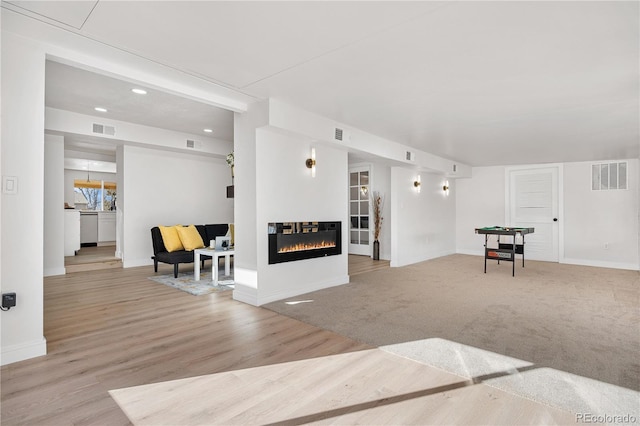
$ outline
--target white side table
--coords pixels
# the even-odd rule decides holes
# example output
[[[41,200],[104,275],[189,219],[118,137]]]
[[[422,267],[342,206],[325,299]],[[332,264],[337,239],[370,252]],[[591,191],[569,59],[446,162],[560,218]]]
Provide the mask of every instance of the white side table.
[[[200,281],[200,256],[202,255],[207,256],[212,258],[212,277],[213,285],[218,285],[218,263],[220,256],[225,258],[224,266],[225,268],[225,275],[230,275],[230,256],[234,254],[234,249],[227,249],[227,250],[208,248],[194,249],[194,281]]]

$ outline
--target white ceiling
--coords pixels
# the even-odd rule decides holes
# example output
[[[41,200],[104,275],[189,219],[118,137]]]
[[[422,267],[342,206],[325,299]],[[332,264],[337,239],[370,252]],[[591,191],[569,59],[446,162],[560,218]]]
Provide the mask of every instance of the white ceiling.
[[[33,17],[257,98],[274,97],[352,126],[437,155],[474,165],[516,164],[627,158],[640,156],[640,91],[639,2],[513,2],[495,1],[330,2],[104,1],[93,2],[10,2],[39,14],[19,10]],[[140,120],[154,120],[155,110],[140,104],[141,100],[115,94],[107,98],[118,105],[112,111]],[[65,102],[65,109],[93,106],[109,91],[81,93],[66,88],[46,102]],[[160,108],[162,127],[178,125],[169,111],[175,99]],[[187,109],[196,117],[201,104],[190,103]],[[202,116],[212,117],[211,106]]]

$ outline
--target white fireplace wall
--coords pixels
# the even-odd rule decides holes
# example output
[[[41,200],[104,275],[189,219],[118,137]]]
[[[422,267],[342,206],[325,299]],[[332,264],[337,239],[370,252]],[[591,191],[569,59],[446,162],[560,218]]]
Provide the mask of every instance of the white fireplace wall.
[[[267,129],[258,129],[256,135],[256,165],[257,267],[257,303],[261,304],[348,282],[347,234],[345,230],[347,225],[347,185],[348,165],[347,152],[302,138]],[[268,222],[299,222],[303,221],[340,221],[342,225],[342,254],[339,255],[268,265]],[[317,170],[316,177],[312,177],[310,171],[304,164],[310,156],[312,146],[316,151]]]

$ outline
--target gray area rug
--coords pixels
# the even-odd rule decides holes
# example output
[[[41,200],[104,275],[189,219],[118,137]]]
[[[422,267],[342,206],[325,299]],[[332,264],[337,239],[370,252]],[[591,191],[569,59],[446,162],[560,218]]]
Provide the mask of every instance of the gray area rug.
[[[615,409],[617,414],[622,407],[604,403],[610,399],[622,399],[624,409],[637,413],[640,406],[640,283],[638,272],[529,261],[524,269],[517,263],[516,277],[511,277],[511,263],[487,263],[487,274],[483,274],[483,258],[474,256],[452,255],[413,265],[356,275],[348,284],[265,305],[268,309],[465,377],[474,378],[534,399],[574,411]],[[596,392],[605,392],[608,396],[596,397]],[[504,364],[504,359],[516,360]],[[307,303],[288,303],[303,300]]]
[[[169,275],[162,275],[149,277],[149,279],[157,282],[197,296],[217,292],[230,290],[234,288],[232,276],[227,277],[221,276],[219,285],[213,285],[211,272],[201,272],[199,281],[194,281],[194,273],[179,273],[177,278],[174,278],[173,274]]]

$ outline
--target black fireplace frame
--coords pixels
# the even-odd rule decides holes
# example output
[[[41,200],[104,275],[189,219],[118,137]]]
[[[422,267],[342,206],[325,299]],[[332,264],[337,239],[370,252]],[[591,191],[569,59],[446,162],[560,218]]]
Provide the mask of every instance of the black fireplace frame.
[[[268,242],[269,246],[268,257],[268,264],[272,264],[337,255],[342,254],[342,237],[341,233],[342,223],[339,221],[325,222],[280,222],[268,224]],[[278,243],[279,239],[295,239],[297,235],[334,235],[335,241],[335,247],[326,247],[280,253],[278,253]]]

